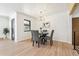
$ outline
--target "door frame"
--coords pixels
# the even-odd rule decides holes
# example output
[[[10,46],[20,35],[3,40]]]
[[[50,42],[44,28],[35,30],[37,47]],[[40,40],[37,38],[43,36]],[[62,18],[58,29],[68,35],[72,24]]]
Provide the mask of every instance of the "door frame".
[[[15,25],[15,18],[13,18],[11,19],[11,40],[15,41],[15,28],[14,28],[14,25]],[[12,32],[13,29],[13,32]],[[14,35],[14,38],[13,38]],[[12,33],[14,33],[12,34]]]

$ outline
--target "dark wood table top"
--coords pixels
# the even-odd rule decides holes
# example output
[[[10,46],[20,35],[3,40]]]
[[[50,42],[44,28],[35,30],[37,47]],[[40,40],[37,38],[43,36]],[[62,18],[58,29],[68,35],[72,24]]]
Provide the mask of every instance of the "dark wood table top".
[[[45,44],[45,39],[46,41],[45,37],[49,34],[46,32],[41,32],[43,33],[39,33],[39,35],[41,39],[41,43],[44,44]]]
[[[43,33],[39,33],[39,35],[44,37],[49,34],[46,32],[41,32]]]

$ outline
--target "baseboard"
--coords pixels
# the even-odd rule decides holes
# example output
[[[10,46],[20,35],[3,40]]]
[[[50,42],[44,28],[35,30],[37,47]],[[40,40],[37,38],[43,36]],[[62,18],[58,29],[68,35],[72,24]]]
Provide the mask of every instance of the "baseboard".
[[[63,42],[71,44],[73,43],[69,41],[61,40],[54,39],[52,40]]]
[[[0,39],[4,39],[5,38],[1,38],[0,36]]]
[[[22,42],[23,41],[30,40],[31,42],[31,38],[26,38],[28,39],[25,38],[23,39],[17,40],[17,42]]]
[[[72,44],[72,42],[63,40],[52,39],[55,41],[58,41],[67,43]],[[26,40],[30,40],[31,42],[32,38],[25,38],[23,39],[17,40],[17,42],[21,42]]]

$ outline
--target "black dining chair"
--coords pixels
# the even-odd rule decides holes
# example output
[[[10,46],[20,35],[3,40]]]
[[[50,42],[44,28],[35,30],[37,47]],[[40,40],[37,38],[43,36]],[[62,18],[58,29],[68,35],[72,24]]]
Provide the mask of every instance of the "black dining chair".
[[[38,48],[40,45],[39,45],[41,40],[42,39],[40,39],[38,30],[32,30],[31,33],[32,31],[32,35],[33,47],[35,42],[36,43],[38,44]]]
[[[50,45],[51,47],[53,43],[53,39],[52,41],[54,30],[52,30],[51,33],[51,35],[49,36],[44,37],[47,39],[45,40],[50,40]]]

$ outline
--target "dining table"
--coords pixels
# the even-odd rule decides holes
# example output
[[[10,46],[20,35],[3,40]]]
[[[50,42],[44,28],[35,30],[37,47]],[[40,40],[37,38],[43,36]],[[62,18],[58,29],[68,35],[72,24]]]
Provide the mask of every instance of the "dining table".
[[[39,33],[41,40],[41,44],[45,44],[45,42],[47,41],[46,38],[47,34],[48,36],[48,32],[41,32],[43,33]]]

